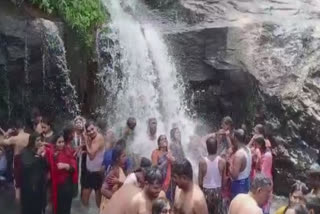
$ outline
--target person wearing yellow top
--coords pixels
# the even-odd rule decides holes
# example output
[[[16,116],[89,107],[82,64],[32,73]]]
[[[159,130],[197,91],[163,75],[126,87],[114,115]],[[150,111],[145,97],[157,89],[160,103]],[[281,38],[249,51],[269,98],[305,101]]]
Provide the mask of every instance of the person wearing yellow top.
[[[304,196],[308,193],[308,189],[305,184],[301,183],[302,182],[297,182],[291,186],[291,190],[289,194],[289,201],[288,205],[280,207],[276,212],[276,214],[285,214],[287,210],[297,204],[305,204]]]

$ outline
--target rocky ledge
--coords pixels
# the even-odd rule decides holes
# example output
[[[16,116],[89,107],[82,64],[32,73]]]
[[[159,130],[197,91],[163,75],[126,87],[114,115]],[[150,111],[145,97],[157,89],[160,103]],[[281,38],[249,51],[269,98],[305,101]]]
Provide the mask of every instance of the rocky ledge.
[[[306,181],[306,172],[318,158],[320,143],[320,29],[319,25],[320,13],[320,8],[317,1],[269,1],[265,0],[253,1],[240,1],[180,0],[175,6],[190,11],[189,15],[194,14],[195,23],[175,23],[165,24],[163,28],[169,43],[182,75],[190,87],[190,92],[193,96],[192,104],[200,116],[205,115],[206,121],[215,127],[223,115],[230,114],[235,120],[237,124],[246,123],[249,127],[258,122],[265,122],[273,142],[275,191],[279,194],[287,194],[289,185],[296,180]],[[162,6],[161,11],[167,11]]]

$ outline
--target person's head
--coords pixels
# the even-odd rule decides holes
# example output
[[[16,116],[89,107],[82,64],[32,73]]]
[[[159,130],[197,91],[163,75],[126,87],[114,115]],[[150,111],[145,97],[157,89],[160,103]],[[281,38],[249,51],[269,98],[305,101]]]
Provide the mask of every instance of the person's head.
[[[308,172],[308,187],[309,185],[311,189],[320,190],[320,168],[316,168],[318,169],[313,169]]]
[[[171,129],[170,133],[170,137],[172,141],[179,142],[181,142],[181,133],[179,129],[179,128],[176,127],[176,128]]]
[[[15,120],[15,128],[18,130],[23,130],[25,127],[22,121],[21,120],[17,120],[16,122]]]
[[[83,117],[79,116],[77,116],[74,120],[74,126],[77,131],[83,131],[85,126],[86,121]]]
[[[42,129],[42,131],[45,135],[46,134],[52,131],[52,121],[48,118],[43,118],[42,121],[41,125]]]
[[[272,183],[271,179],[262,174],[257,174],[255,178],[253,180],[251,184],[250,190],[257,203],[259,206],[263,206],[269,199],[271,195],[272,191]]]
[[[66,143],[70,143],[73,140],[74,136],[74,127],[71,125],[69,125],[65,127],[63,131],[63,134],[64,140]]]
[[[189,187],[190,181],[192,184],[193,178],[193,173],[192,166],[189,160],[188,160],[184,158],[184,159],[174,162],[172,169],[173,173],[172,174],[174,182],[176,183],[178,187],[184,190],[185,189]]]
[[[63,150],[65,146],[65,142],[64,133],[58,133],[60,134],[56,134],[53,138],[53,141],[55,145],[57,150]]]
[[[124,166],[126,159],[125,146],[121,143],[118,144],[114,146],[116,147],[113,148],[112,157],[112,165],[115,166],[115,165],[120,166]]]
[[[254,140],[255,144],[259,150],[263,153],[265,152],[267,148],[266,149],[266,145],[264,137],[261,135],[260,135],[254,138]]]
[[[41,134],[40,136],[39,134],[35,132],[36,133],[31,134],[29,137],[28,145],[26,146],[28,149],[35,150],[41,146],[42,144]]]
[[[263,125],[262,124],[258,124],[254,127],[253,131],[253,135],[254,134],[262,135],[264,138],[265,134],[265,130]]]
[[[94,139],[97,135],[98,134],[97,131],[97,127],[94,122],[90,120],[91,121],[87,121],[85,125],[85,128],[88,136],[92,139]]]
[[[221,128],[225,130],[226,132],[227,130],[231,131],[233,127],[233,121],[231,117],[229,116],[227,116],[223,118],[221,124]]]
[[[292,207],[287,209],[285,212],[285,214],[309,214],[309,213],[306,207],[302,205],[296,205]]]
[[[303,204],[305,203],[304,196],[308,193],[308,189],[306,185],[304,183],[300,182],[296,182],[291,186],[289,196],[289,206],[293,206],[297,204]]]
[[[168,149],[168,141],[166,135],[160,135],[158,138],[158,149],[163,151],[167,151]]]
[[[216,137],[212,137],[214,136],[210,137],[206,140],[206,142],[207,150],[209,155],[213,155],[217,153],[217,141]]]
[[[149,132],[151,135],[155,135],[157,131],[157,122],[156,118],[149,118],[148,123],[148,128]]]
[[[160,193],[162,188],[163,178],[161,171],[158,167],[154,166],[149,168],[146,170],[145,178],[145,181],[144,190],[149,198],[153,200],[154,199],[158,197]]]
[[[139,183],[140,187],[143,187],[145,183],[145,176],[148,169],[152,166],[152,162],[148,159],[144,157],[142,157],[140,163],[140,167],[134,171],[136,175],[138,183]]]
[[[170,202],[165,198],[157,198],[157,199],[153,201],[152,206],[152,214],[169,214],[171,213],[171,209]]]
[[[245,138],[245,134],[243,130],[242,129],[238,129],[234,131],[233,134],[232,143],[234,147],[238,147],[240,143],[241,144],[244,144]]]
[[[319,214],[320,212],[320,197],[318,196],[313,195],[309,194],[310,195],[307,195],[305,199],[306,199],[306,206],[309,212],[309,214]]]
[[[136,124],[136,119],[133,117],[129,117],[127,121],[127,125],[129,129],[134,130],[136,126],[137,122]]]

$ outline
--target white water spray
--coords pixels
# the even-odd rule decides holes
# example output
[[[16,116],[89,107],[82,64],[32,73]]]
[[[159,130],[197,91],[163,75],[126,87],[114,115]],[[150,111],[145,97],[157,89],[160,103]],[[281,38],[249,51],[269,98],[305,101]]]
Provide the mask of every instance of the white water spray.
[[[103,84],[107,92],[108,99],[106,105],[106,109],[111,109],[110,104],[114,109],[113,119],[109,119],[109,123],[117,127],[124,126],[126,119],[130,116],[136,117],[138,122],[136,129],[136,134],[132,150],[142,155],[149,158],[153,149],[157,148],[157,144],[148,142],[146,133],[148,118],[153,117],[157,118],[158,124],[158,130],[157,135],[164,134],[169,138],[169,132],[175,123],[179,127],[182,133],[182,144],[186,148],[194,131],[194,124],[186,114],[186,107],[184,104],[183,86],[179,80],[176,69],[171,57],[169,56],[168,49],[158,29],[150,22],[146,16],[147,10],[145,6],[135,0],[126,1],[120,2],[120,0],[104,0],[103,3],[107,7],[111,17],[111,22],[108,27],[110,32],[98,34],[98,50],[100,71],[98,78]],[[103,59],[105,54],[109,54],[108,60],[113,62],[106,63]],[[104,38],[108,42],[101,42]]]

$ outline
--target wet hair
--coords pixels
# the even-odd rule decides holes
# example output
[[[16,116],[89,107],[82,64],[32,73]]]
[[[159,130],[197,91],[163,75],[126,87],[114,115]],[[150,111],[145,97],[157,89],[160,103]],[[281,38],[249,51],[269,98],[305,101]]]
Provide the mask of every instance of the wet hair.
[[[20,120],[16,120],[14,125],[16,129],[23,129],[24,127],[24,125],[22,121]]]
[[[300,191],[304,194],[302,195],[306,195],[309,191],[306,185],[303,183],[299,181],[298,181],[291,186],[289,194],[291,195],[295,192],[298,191]]]
[[[86,129],[90,126],[92,126],[90,125],[96,126],[96,124],[93,120],[89,120],[87,121],[86,121],[85,125],[85,129]]]
[[[66,126],[63,130],[63,134],[64,140],[65,142],[69,141],[69,139],[71,135],[74,131],[74,129],[73,125],[70,124]]]
[[[26,147],[29,149],[34,149],[35,147],[35,143],[37,138],[41,136],[39,134],[35,132],[36,133],[32,133],[29,137],[28,143]]]
[[[162,184],[163,182],[163,176],[160,169],[156,166],[153,166],[149,168],[146,171],[145,177],[145,181],[146,181],[150,184]]]
[[[245,134],[244,130],[240,129],[238,129],[234,131],[233,136],[233,137],[239,141],[239,142],[244,143],[245,139]]]
[[[118,144],[113,148],[112,155],[112,160],[111,158],[112,162],[111,165],[116,165],[119,160],[121,155],[122,155],[125,150],[125,146],[124,148],[123,144]]]
[[[157,199],[153,201],[152,206],[152,214],[161,214],[164,208],[166,208],[168,204],[170,207],[170,202],[165,198],[157,198]]]
[[[295,214],[307,214],[309,213],[306,207],[300,204],[296,205],[294,207],[290,208],[288,208],[293,210],[294,210]],[[287,210],[286,209],[285,214],[286,212],[288,209]]]
[[[253,140],[262,148],[263,151],[267,150],[266,149],[266,145],[264,137],[261,135],[260,135],[258,136]]]
[[[305,199],[306,199],[306,206],[309,211],[313,210],[315,214],[316,214],[320,213],[320,197],[318,196],[313,195],[309,194],[311,195],[307,195]]]
[[[264,136],[265,136],[265,130],[263,125],[261,124],[257,124],[255,127],[255,128],[258,132],[260,134]]]
[[[217,152],[217,139],[214,137],[209,137],[206,141],[206,143],[208,154],[216,154]]]
[[[176,140],[174,134],[175,136],[175,132],[180,130],[179,129],[178,127],[174,127],[176,128],[172,128],[170,131],[170,139],[172,140]]]
[[[43,117],[45,118],[42,118],[42,123],[46,124],[52,128],[53,128],[53,121],[47,117]]]
[[[193,171],[192,166],[189,160],[185,158],[182,159],[175,162],[174,163],[172,168],[173,172],[173,174],[175,174],[179,176],[184,176],[190,180],[192,181],[193,179]]]
[[[259,188],[268,187],[266,186],[271,186],[272,184],[272,183],[271,179],[267,177],[263,174],[262,173],[258,173],[253,180],[251,184],[250,191],[253,192],[257,191]]]
[[[232,127],[233,125],[233,121],[231,117],[229,116],[227,116],[222,119],[222,124],[224,124],[228,125]]]
[[[59,132],[53,136],[52,141],[53,144],[56,144],[58,139],[61,137],[64,138],[64,142],[65,141],[64,134],[63,132]]]
[[[163,134],[159,135],[157,142],[159,146],[160,145],[160,141],[162,137],[166,137],[167,139],[166,135]]]
[[[149,125],[152,121],[156,121],[157,123],[157,119],[153,117],[154,118],[150,118],[148,119],[148,123]]]
[[[136,118],[132,117],[129,117],[127,120],[127,126],[130,126],[131,123],[135,123],[136,125]]]
[[[119,145],[125,148],[126,146],[126,140],[122,138],[120,139],[116,142],[115,146],[118,145]]]
[[[152,166],[152,163],[148,158],[142,157],[140,163],[140,168],[147,168]]]

